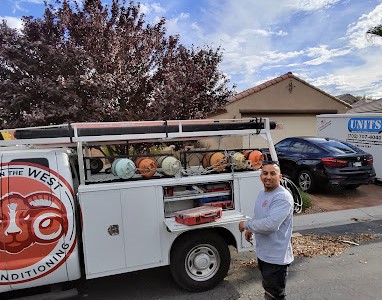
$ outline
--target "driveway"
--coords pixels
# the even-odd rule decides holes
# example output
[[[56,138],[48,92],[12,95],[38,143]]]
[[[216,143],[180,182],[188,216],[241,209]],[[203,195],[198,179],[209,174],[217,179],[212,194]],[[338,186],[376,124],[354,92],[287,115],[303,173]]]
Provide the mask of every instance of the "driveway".
[[[330,192],[317,192],[313,194],[309,194],[312,201],[312,211],[334,211],[366,207],[377,206],[382,205],[382,183],[378,181],[378,183],[366,185],[361,186],[355,190],[344,190],[336,192],[328,193]]]

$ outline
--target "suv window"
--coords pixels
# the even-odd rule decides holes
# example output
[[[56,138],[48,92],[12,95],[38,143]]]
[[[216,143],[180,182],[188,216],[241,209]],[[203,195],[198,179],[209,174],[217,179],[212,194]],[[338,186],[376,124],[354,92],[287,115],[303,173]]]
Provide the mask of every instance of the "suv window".
[[[335,152],[340,154],[349,153],[356,153],[356,151],[354,149],[343,143],[338,141],[332,140],[326,141],[320,142],[320,146],[324,149],[331,152]]]
[[[316,147],[312,145],[308,144],[307,143],[305,150],[306,153],[315,154],[321,153],[320,152],[320,150]]]
[[[291,145],[289,149],[290,152],[297,153],[301,153],[305,152],[306,144],[304,142],[298,141],[294,141]]]
[[[276,150],[281,151],[287,151],[291,142],[291,140],[286,140],[279,142],[275,147]]]

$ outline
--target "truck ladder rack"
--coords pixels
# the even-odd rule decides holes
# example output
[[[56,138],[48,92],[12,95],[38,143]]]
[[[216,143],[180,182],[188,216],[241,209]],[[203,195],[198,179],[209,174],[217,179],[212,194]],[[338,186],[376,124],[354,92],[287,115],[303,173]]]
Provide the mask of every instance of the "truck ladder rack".
[[[271,122],[266,118],[252,118],[248,119],[224,119],[218,120],[211,119],[189,120],[147,121],[125,122],[104,122],[74,123],[48,126],[1,130],[1,135],[0,146],[29,145],[59,146],[64,145],[68,146],[73,145],[78,142],[86,142],[84,143],[115,141],[160,141],[214,136],[247,135],[265,133],[276,127],[275,122]]]

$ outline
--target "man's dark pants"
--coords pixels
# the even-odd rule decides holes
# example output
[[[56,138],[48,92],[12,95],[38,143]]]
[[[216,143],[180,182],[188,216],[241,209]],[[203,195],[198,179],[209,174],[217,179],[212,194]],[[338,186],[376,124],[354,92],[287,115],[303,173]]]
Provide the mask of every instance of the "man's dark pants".
[[[258,263],[262,276],[262,284],[265,291],[266,299],[285,299],[285,289],[288,270],[289,265],[281,265],[271,264],[258,259]]]

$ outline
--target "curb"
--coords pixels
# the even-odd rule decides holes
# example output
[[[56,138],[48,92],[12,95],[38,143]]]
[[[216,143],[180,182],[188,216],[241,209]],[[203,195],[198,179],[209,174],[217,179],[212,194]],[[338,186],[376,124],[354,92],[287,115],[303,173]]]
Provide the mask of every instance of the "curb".
[[[349,224],[353,223],[373,221],[382,219],[382,205],[379,206],[367,207],[337,211],[326,212],[308,215],[298,216],[294,216],[294,221],[293,231],[295,232],[303,230],[326,227]]]

